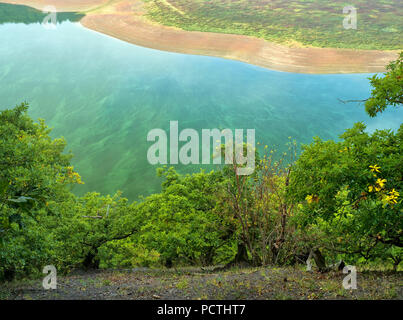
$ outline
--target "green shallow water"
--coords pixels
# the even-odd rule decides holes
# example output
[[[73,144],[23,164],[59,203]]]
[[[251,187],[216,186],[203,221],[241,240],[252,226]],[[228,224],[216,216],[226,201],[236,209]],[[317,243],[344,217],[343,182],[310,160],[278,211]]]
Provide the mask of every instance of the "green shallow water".
[[[362,106],[339,103],[337,99],[358,99],[368,97],[370,90],[366,74],[334,75],[309,75],[277,72],[230,60],[157,51],[132,45],[86,29],[77,23],[63,22],[54,30],[49,30],[37,23],[27,25],[11,23],[0,25],[0,109],[10,108],[26,100],[31,106],[29,113],[33,118],[43,118],[53,128],[52,137],[65,136],[74,155],[73,163],[86,184],[75,189],[78,194],[94,190],[104,193],[111,193],[121,189],[126,197],[133,199],[159,190],[160,181],[155,174],[156,167],[147,163],[147,149],[151,144],[146,141],[147,133],[154,128],[162,128],[168,131],[170,120],[179,120],[179,129],[192,128],[197,130],[215,128],[252,128],[256,130],[256,141],[281,149],[291,136],[301,143],[309,143],[314,135],[327,139],[334,139],[357,120],[367,122],[369,131],[378,128],[397,128],[403,120],[403,113],[398,110],[390,110],[375,119],[370,119],[365,113]],[[182,172],[198,171],[201,166],[178,166]]]

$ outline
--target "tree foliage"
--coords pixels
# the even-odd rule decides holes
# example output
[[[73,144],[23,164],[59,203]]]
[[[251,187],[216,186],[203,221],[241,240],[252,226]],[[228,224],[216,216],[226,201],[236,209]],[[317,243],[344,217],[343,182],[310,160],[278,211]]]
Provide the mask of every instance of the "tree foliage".
[[[81,179],[70,164],[71,155],[63,152],[66,144],[64,139],[53,139],[49,136],[50,130],[41,119],[37,124],[26,113],[28,105],[24,103],[13,109],[2,111],[0,115],[0,262],[0,276],[6,274],[13,276],[17,271],[21,271],[27,268],[31,270],[33,266],[37,266],[37,262],[48,255],[45,242],[46,237],[41,230],[42,226],[40,222],[48,215],[53,215],[52,211],[48,207],[49,201],[62,201],[69,193],[69,186],[77,183],[81,183]]]
[[[163,178],[161,192],[131,203],[118,192],[112,196],[94,192],[78,197],[71,192],[72,186],[83,182],[70,163],[72,155],[64,152],[66,144],[63,138],[52,139],[51,132],[42,119],[35,123],[27,114],[28,105],[24,103],[12,109],[0,111],[0,279],[10,280],[19,275],[37,274],[45,265],[53,264],[63,271],[79,268],[191,265],[206,265],[245,261],[255,265],[304,263],[311,251],[321,263],[321,270],[326,269],[326,261],[321,255],[321,250],[334,260],[340,257],[355,264],[362,262],[391,260],[396,269],[402,259],[403,203],[401,197],[403,190],[403,123],[398,131],[383,130],[367,133],[364,123],[358,123],[343,133],[340,141],[326,141],[316,137],[310,145],[303,146],[301,154],[296,158],[296,143],[290,143],[291,160],[285,161],[284,156],[276,157],[273,151],[264,148],[262,158],[255,149],[255,171],[249,176],[237,175],[237,163],[229,164],[216,171],[181,175],[172,168],[159,168],[156,173]],[[397,106],[402,103],[402,52],[399,59],[388,66],[388,71],[384,77],[371,77],[372,93],[366,104],[367,112],[373,117],[390,105]]]
[[[205,173],[204,171],[190,175],[183,176],[179,174],[172,168],[160,168],[158,174],[166,179],[162,184],[163,189],[161,193],[152,195],[146,198],[138,206],[137,214],[142,220],[139,239],[139,243],[160,253],[161,259],[165,264],[169,265],[173,262],[208,265],[212,263],[219,249],[225,244],[226,233],[220,216],[215,214],[214,209],[216,205],[217,193],[221,191],[222,175],[218,172]]]
[[[129,204],[127,199],[122,197],[119,192],[113,196],[103,196],[94,192],[79,198],[72,196],[67,200],[60,203],[53,202],[49,205],[54,211],[60,214],[47,221],[48,229],[53,230],[52,233],[57,260],[55,262],[61,268],[67,269],[72,267],[99,268],[100,262],[99,253],[103,246],[113,241],[125,239],[133,235],[138,231],[134,213],[134,204]]]
[[[371,96],[365,103],[365,107],[366,111],[371,117],[375,117],[379,113],[383,112],[388,106],[399,106],[403,104],[403,50],[397,60],[390,63],[387,67],[387,71],[383,77],[375,75],[370,78],[370,83],[373,88],[372,91]]]
[[[296,163],[291,175],[289,195],[293,202],[303,202],[300,206],[300,224],[308,232],[314,233],[314,229],[320,229],[323,234],[324,246],[335,252],[357,254],[366,259],[374,257],[389,257],[393,258],[403,245],[402,233],[403,225],[403,207],[400,195],[403,188],[402,170],[403,164],[402,150],[403,132],[403,124],[396,134],[389,130],[378,130],[371,134],[365,132],[365,125],[358,123],[352,128],[346,131],[341,137],[342,142],[326,141],[316,138],[312,144],[305,146],[303,151]]]

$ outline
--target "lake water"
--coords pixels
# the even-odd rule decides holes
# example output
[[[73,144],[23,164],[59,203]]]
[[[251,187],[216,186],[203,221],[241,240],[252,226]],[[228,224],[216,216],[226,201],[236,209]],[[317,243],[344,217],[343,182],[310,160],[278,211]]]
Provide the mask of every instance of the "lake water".
[[[112,193],[121,189],[126,197],[133,199],[159,190],[160,181],[155,174],[156,167],[147,163],[147,150],[151,144],[146,141],[147,133],[154,128],[169,129],[169,120],[178,120],[180,129],[193,128],[199,131],[203,128],[256,129],[256,141],[281,149],[291,136],[301,143],[309,143],[314,135],[327,139],[336,139],[346,129],[358,121],[367,122],[369,131],[378,128],[397,128],[403,120],[403,112],[392,109],[372,120],[365,114],[363,106],[355,104],[341,104],[337,99],[363,99],[371,93],[366,74],[334,75],[310,75],[276,72],[239,62],[216,58],[164,52],[140,47],[85,29],[79,23],[63,22],[54,30],[46,29],[38,23],[29,24],[9,23],[0,25],[0,109],[10,108],[26,100],[30,105],[29,113],[34,118],[43,118],[53,128],[52,137],[65,136],[69,148],[74,154],[73,164],[86,183],[75,190],[79,194],[94,190],[104,193]],[[180,166],[181,171],[198,171],[201,166]]]

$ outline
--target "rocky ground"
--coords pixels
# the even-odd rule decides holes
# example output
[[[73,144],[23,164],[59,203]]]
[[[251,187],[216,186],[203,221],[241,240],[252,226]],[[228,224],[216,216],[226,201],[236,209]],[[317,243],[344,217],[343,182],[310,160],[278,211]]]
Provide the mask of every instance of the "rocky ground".
[[[225,271],[221,270],[196,268],[164,269],[102,270],[89,272],[77,271],[65,276],[58,276],[57,290],[44,290],[42,286],[42,279],[20,281],[16,281],[0,285],[0,299],[16,300],[81,299],[101,300],[108,299],[203,299],[372,299],[403,299],[403,272],[379,272],[369,271],[357,273],[357,290],[344,290],[342,284],[343,279],[346,275],[341,272],[332,272],[324,274],[313,272],[307,272],[302,266],[298,268],[235,268]]]

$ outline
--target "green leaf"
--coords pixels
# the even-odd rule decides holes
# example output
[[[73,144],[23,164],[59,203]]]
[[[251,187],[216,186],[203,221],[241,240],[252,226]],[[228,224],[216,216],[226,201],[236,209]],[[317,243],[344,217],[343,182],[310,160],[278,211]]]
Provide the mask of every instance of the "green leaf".
[[[5,179],[0,179],[0,195],[4,195],[6,192],[8,188],[9,184],[9,182]]]

